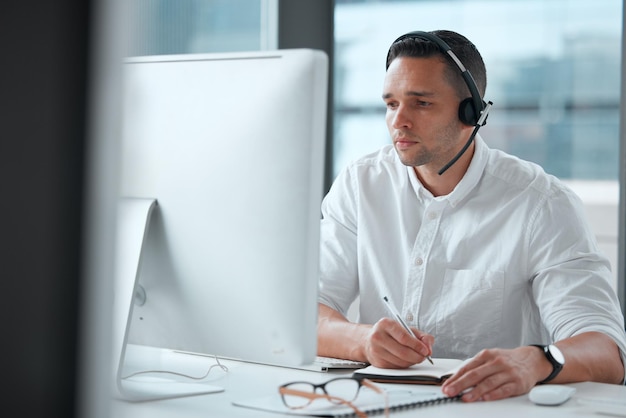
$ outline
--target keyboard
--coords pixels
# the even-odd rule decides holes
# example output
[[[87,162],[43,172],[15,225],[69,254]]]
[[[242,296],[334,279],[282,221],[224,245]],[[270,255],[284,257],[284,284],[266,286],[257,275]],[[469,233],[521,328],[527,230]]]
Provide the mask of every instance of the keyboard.
[[[231,358],[221,356],[222,359],[268,365],[298,369],[303,370],[322,372],[326,372],[334,370],[355,370],[369,366],[369,363],[344,359],[334,358],[330,357],[316,356],[313,363],[299,366],[290,366],[254,361]],[[209,355],[193,353],[175,350],[172,350],[175,352],[190,355],[208,356],[213,357]]]
[[[343,359],[334,358],[330,357],[316,356],[314,362],[314,366],[319,366],[320,368],[328,370],[333,369],[357,369],[367,367],[368,363],[358,361]]]

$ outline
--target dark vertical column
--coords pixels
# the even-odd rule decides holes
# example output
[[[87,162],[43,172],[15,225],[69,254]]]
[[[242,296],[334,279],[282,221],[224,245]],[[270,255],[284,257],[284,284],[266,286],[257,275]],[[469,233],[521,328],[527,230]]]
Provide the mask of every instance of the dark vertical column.
[[[326,160],[324,195],[332,182],[333,169],[332,165],[333,157],[332,149],[333,115],[333,72],[334,50],[334,0],[279,0],[278,33],[278,49],[297,48],[309,48],[322,50],[326,52],[329,58],[329,95],[328,100]]]
[[[0,7],[0,117],[0,315],[2,333],[1,356],[4,366],[1,374],[6,388],[1,409],[7,414],[28,417],[75,417],[75,376],[77,372],[78,303],[81,263],[81,232],[86,114],[87,59],[89,39],[90,0],[61,0],[35,3],[16,0],[7,0]]]

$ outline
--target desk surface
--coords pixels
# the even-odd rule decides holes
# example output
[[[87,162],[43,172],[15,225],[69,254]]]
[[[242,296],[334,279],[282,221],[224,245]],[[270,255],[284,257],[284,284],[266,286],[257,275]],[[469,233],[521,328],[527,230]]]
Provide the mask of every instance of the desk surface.
[[[230,369],[227,373],[213,369],[203,383],[224,387],[224,392],[210,394],[143,402],[132,402],[116,399],[111,404],[111,416],[118,418],[164,418],[174,417],[178,418],[237,417],[286,417],[290,415],[276,414],[234,406],[232,402],[276,394],[278,385],[292,381],[303,380],[314,382],[322,382],[339,375],[350,375],[350,372],[338,372],[322,373],[232,361],[221,361]],[[585,382],[570,385],[577,388],[576,394],[565,404],[557,407],[539,406],[533,404],[526,395],[499,401],[471,403],[456,402],[419,408],[419,418],[462,416],[466,418],[503,417],[511,418],[544,417],[603,417],[590,408],[578,403],[577,399],[587,397],[601,398],[626,399],[626,386],[604,384]],[[203,375],[211,364],[215,363],[214,359],[161,351],[159,369],[175,370],[194,375]],[[392,417],[416,417],[415,409],[391,413]]]

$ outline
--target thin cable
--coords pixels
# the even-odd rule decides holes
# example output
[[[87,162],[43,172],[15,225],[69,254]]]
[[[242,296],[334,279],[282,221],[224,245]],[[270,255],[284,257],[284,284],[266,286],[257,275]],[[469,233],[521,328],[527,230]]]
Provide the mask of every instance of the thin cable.
[[[151,374],[155,373],[176,375],[179,376],[195,380],[201,380],[207,377],[212,369],[215,367],[219,367],[222,371],[227,372],[229,371],[228,367],[221,364],[219,358],[216,356],[214,356],[217,364],[211,365],[203,376],[198,377],[189,375],[182,373],[173,371],[159,370],[148,370],[135,372],[126,376],[122,377],[122,379],[126,379],[132,377],[142,374]]]
[[[475,136],[477,133],[480,127],[480,125],[476,125],[472,133],[462,149],[456,154],[454,158],[447,163],[444,167],[439,170],[438,174],[441,175],[451,167],[465,152],[473,141]]]

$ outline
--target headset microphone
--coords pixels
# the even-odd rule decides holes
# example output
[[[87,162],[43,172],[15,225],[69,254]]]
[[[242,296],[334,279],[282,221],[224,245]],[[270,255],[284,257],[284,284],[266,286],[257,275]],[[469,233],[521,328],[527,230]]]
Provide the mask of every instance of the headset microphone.
[[[453,159],[448,162],[444,167],[439,170],[438,174],[441,175],[453,165],[465,152],[469,147],[474,139],[480,127],[484,125],[490,109],[493,104],[490,100],[481,112],[481,115],[470,136],[468,140],[462,149],[455,155]]]

